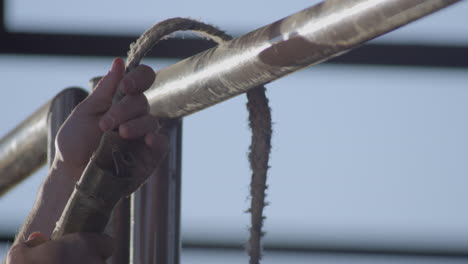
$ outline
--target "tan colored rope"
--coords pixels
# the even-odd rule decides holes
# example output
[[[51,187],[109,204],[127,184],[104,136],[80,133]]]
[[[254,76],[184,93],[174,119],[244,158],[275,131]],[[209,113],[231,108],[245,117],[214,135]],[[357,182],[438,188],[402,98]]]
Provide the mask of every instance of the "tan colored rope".
[[[247,246],[247,250],[250,257],[250,264],[257,264],[261,261],[262,253],[261,239],[265,233],[262,230],[264,217],[263,212],[265,205],[265,194],[268,165],[271,148],[271,144],[272,126],[270,109],[268,105],[268,100],[265,94],[265,87],[260,86],[247,91],[247,107],[249,114],[249,125],[252,131],[249,159],[252,175],[250,187],[251,205],[248,210],[251,214],[251,218],[250,237]],[[168,35],[178,31],[193,31],[219,44],[221,44],[233,38],[220,30],[210,25],[199,22],[194,20],[182,18],[172,18],[156,24],[142,34],[142,35],[136,42],[131,45],[126,64],[127,72],[136,67],[153,46]]]

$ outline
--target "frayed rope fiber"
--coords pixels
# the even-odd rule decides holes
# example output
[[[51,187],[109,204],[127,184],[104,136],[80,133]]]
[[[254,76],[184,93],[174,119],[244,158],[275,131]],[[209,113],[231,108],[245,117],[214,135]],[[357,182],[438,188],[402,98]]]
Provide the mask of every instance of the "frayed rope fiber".
[[[262,228],[264,219],[263,212],[265,205],[265,194],[268,165],[271,148],[272,125],[270,108],[268,104],[268,100],[265,94],[265,86],[260,86],[247,91],[247,107],[249,114],[249,123],[252,133],[249,157],[250,166],[252,171],[252,175],[250,187],[251,205],[247,211],[251,213],[251,219],[250,236],[247,246],[247,250],[250,257],[250,264],[259,264],[262,257],[262,252],[261,239],[264,234]],[[194,20],[183,18],[172,18],[156,24],[142,34],[142,35],[136,42],[131,45],[126,64],[126,68],[127,72],[135,68],[156,43],[167,36],[177,31],[192,31],[210,39],[216,43],[221,44],[232,39],[231,36],[213,26]]]

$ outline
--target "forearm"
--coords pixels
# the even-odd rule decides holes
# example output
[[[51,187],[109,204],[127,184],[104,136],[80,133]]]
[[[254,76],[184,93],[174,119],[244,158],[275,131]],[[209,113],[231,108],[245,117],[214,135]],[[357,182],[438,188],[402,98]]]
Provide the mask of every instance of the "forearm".
[[[49,172],[47,177],[40,188],[35,202],[32,209],[25,222],[21,228],[16,238],[15,243],[25,241],[29,235],[33,232],[39,231],[47,237],[50,237],[55,226],[73,190],[75,182],[72,174],[76,174],[80,172],[70,170],[62,164],[56,162]]]

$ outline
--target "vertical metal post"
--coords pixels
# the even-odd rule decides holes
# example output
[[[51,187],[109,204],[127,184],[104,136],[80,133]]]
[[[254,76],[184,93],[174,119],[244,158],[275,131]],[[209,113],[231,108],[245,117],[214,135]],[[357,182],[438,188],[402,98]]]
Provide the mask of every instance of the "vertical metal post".
[[[180,216],[181,194],[181,157],[182,135],[182,124],[181,120],[174,120],[169,129],[169,151],[165,160],[161,166],[138,191],[134,193],[132,197],[131,236],[131,259],[130,263],[137,264],[178,264],[180,260]]]
[[[123,198],[117,205],[114,209],[113,213],[108,225],[109,228],[108,231],[115,240],[115,247],[114,252],[110,259],[106,263],[113,264],[128,264],[130,260],[129,253],[130,255],[130,198]]]
[[[55,139],[59,129],[71,113],[76,106],[87,97],[88,93],[85,90],[75,87],[65,89],[58,94],[52,99],[47,117],[48,136],[47,137],[47,161],[50,167],[54,159],[55,155]]]

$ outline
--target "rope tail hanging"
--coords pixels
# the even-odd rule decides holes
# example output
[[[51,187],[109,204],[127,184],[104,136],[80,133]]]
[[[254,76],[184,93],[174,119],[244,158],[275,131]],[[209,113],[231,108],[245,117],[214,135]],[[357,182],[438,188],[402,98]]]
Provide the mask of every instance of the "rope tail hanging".
[[[262,256],[262,252],[261,239],[264,234],[262,230],[264,217],[263,210],[266,204],[265,199],[266,182],[269,158],[271,147],[272,126],[270,109],[268,105],[268,100],[265,94],[265,87],[259,86],[247,92],[247,107],[249,114],[249,125],[252,131],[249,159],[252,175],[250,187],[251,205],[248,210],[251,214],[250,238],[248,242],[247,249],[250,259],[250,264],[258,264]],[[216,43],[221,44],[233,38],[220,30],[210,25],[189,19],[181,18],[173,18],[161,22],[153,26],[145,32],[142,35],[136,42],[131,45],[127,60],[126,66],[127,72],[135,68],[156,43],[168,35],[178,31],[192,31],[210,39]]]

